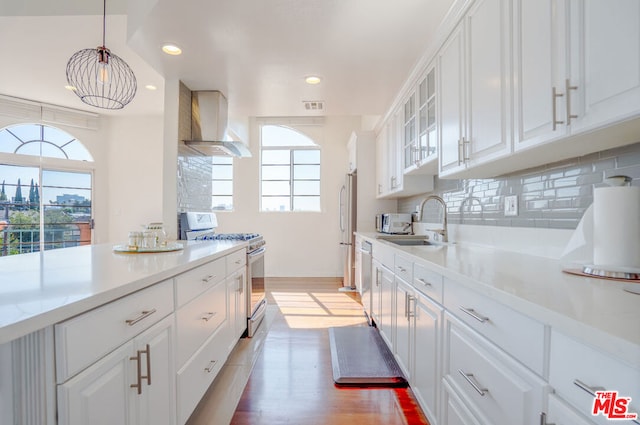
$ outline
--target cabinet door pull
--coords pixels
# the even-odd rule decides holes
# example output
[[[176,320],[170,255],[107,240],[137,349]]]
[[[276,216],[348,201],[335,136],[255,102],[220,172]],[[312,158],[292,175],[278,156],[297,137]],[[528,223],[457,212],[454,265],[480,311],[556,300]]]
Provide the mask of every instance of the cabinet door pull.
[[[142,392],[142,377],[143,379],[141,368],[141,351],[137,349],[137,355],[128,359],[132,361],[135,360],[137,365],[136,366],[137,371],[136,372],[136,383],[134,384],[130,384],[130,388],[137,388],[137,393],[139,396]]]
[[[540,415],[540,425],[555,425],[555,423],[548,423],[546,420],[546,414],[545,412],[541,412]]]
[[[426,280],[422,278],[418,278],[417,280],[421,283],[426,286],[432,286],[432,284],[431,283],[426,281]]]
[[[466,139],[467,138],[462,138],[463,150],[463,162],[466,163],[470,161],[470,140]]]
[[[596,392],[599,391],[606,391],[606,389],[602,387],[596,386],[597,387],[592,387],[586,384],[580,380],[578,379],[573,380],[574,385],[575,385],[592,396],[596,398]]]
[[[462,370],[463,369],[458,369],[458,371],[464,378],[474,389],[480,396],[485,396],[485,394],[490,391],[486,388],[481,388],[476,381],[473,374],[467,373]]]
[[[571,114],[571,90],[577,90],[579,86],[572,86],[569,79],[565,79],[565,89],[567,97],[566,100],[566,115],[567,125],[571,125],[571,119],[574,119],[579,117],[575,114]]]
[[[478,321],[482,323],[489,321],[489,318],[485,316],[480,315],[473,309],[460,306],[459,309],[465,313]]]
[[[144,375],[141,376],[141,379],[146,379],[147,381],[147,385],[150,386],[151,384],[151,364],[150,345],[146,343],[146,347],[145,350],[138,351],[139,355],[139,357],[142,353],[146,354],[146,368],[147,372],[146,376]]]
[[[202,282],[206,284],[206,283],[210,283],[209,282],[217,277],[217,275],[209,275],[203,278],[202,277]]]
[[[408,310],[407,317],[409,321],[412,317],[415,317],[415,303],[417,299],[415,296],[409,295],[408,298]],[[411,303],[411,302],[415,302],[414,303],[413,309]]]
[[[217,312],[206,312],[200,319],[206,322],[207,322],[211,319],[216,315],[217,315]]]
[[[217,361],[215,360],[211,360],[208,365],[204,369],[207,373],[211,373],[211,372],[215,366],[215,365]]]
[[[238,283],[238,291],[241,295],[244,291],[243,278],[243,275],[241,275],[236,278],[236,279]]]
[[[137,317],[133,319],[129,319],[125,320],[125,323],[129,326],[133,326],[137,323],[155,313],[156,309],[154,307],[154,309],[142,311],[140,315]]]
[[[557,119],[557,99],[558,97],[562,97],[565,95],[561,93],[558,93],[556,87],[552,87],[552,131],[556,131],[558,123],[559,124],[564,124],[564,121],[558,120]]]
[[[460,138],[458,141],[458,166],[461,165],[464,157],[463,146],[463,138]]]

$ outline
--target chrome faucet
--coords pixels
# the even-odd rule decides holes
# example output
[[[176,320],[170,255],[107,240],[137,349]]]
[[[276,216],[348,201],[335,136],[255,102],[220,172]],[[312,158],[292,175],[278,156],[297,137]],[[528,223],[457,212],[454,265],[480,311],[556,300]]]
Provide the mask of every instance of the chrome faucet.
[[[418,221],[422,222],[424,210],[424,207],[429,200],[433,200],[438,202],[442,205],[443,209],[443,215],[442,228],[440,229],[433,230],[434,233],[440,234],[442,238],[442,242],[448,242],[447,221],[447,207],[445,202],[440,196],[434,195],[429,195],[421,201],[419,208],[419,214]]]

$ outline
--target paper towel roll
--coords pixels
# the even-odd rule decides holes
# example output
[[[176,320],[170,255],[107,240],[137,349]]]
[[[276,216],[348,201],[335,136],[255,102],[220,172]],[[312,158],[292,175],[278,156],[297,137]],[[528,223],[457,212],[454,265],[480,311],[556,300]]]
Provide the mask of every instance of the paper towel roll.
[[[612,267],[640,267],[640,187],[622,186],[618,187],[603,187],[594,189],[594,214],[593,221],[594,225],[593,256],[594,264],[603,268]]]

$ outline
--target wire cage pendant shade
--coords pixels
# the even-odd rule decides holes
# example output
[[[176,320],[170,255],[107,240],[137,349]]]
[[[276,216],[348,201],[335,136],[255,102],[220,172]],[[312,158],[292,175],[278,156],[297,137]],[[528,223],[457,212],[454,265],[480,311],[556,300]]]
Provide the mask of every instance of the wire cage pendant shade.
[[[84,103],[96,107],[106,109],[121,109],[133,100],[137,90],[137,82],[133,71],[125,61],[111,52],[105,45],[106,19],[106,0],[104,0],[103,29],[103,45],[96,48],[79,50],[69,59],[66,69],[67,80],[73,91]]]

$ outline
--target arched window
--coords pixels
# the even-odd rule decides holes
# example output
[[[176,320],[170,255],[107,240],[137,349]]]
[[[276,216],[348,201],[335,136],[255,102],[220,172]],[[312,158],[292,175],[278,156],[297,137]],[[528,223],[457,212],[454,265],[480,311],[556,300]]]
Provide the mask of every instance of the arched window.
[[[0,129],[0,151],[3,155],[0,159],[0,256],[12,255],[73,246],[90,244],[92,240],[92,172],[85,167],[79,170],[77,161],[93,162],[93,158],[81,142],[61,129],[40,124],[20,124]],[[71,160],[68,167],[63,164],[64,169],[59,168],[60,160]],[[40,161],[27,160],[24,156],[41,157]],[[2,158],[10,158],[6,162]]]
[[[262,125],[260,133],[261,141],[261,211],[320,211],[320,148],[313,140],[304,134],[289,127],[278,125]]]
[[[34,156],[79,160],[92,162],[93,158],[83,144],[67,133],[57,128],[40,124],[21,124],[3,128],[0,132],[0,152],[11,153]]]

